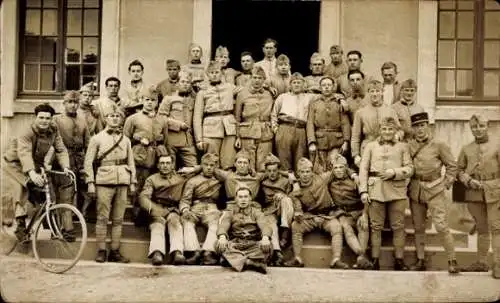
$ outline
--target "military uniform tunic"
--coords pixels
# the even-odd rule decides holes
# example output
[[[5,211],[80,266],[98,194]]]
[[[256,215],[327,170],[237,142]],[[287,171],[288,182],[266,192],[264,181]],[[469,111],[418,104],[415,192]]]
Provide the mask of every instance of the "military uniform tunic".
[[[424,112],[423,107],[418,104],[415,100],[411,103],[407,103],[401,100],[391,105],[396,112],[399,118],[399,121],[404,132],[404,141],[407,141],[413,138],[414,134],[411,124],[411,116],[414,114]]]

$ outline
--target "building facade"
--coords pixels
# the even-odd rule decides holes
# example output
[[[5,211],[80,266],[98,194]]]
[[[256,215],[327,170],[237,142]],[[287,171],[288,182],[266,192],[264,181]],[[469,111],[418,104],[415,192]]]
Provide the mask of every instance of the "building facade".
[[[500,137],[500,6],[495,0],[460,0],[456,1],[408,0],[333,0],[309,1],[309,10],[300,9],[300,21],[314,39],[301,40],[301,33],[289,26],[279,27],[286,22],[293,23],[289,14],[296,11],[300,1],[282,1],[286,14],[275,14],[259,17],[256,12],[265,13],[267,9],[263,0],[254,10],[252,19],[239,18],[223,19],[226,12],[220,3],[225,1],[204,0],[3,0],[0,7],[0,46],[2,143],[31,121],[33,108],[42,102],[50,102],[60,111],[62,92],[67,89],[78,89],[82,83],[96,79],[102,92],[104,88],[104,79],[114,75],[126,81],[128,63],[135,59],[141,60],[145,67],[144,81],[151,84],[157,83],[166,77],[165,62],[166,58],[177,58],[184,64],[188,58],[188,45],[193,41],[204,48],[203,58],[206,62],[222,39],[230,39],[226,45],[236,45],[247,38],[262,41],[267,36],[286,42],[283,50],[306,49],[300,63],[296,64],[298,53],[292,59],[292,66],[307,66],[310,54],[317,49],[327,58],[331,44],[340,44],[345,52],[355,48],[363,53],[363,70],[368,74],[381,79],[380,67],[384,61],[393,61],[398,65],[400,81],[410,78],[416,79],[418,84],[418,101],[430,114],[437,136],[450,144],[456,155],[463,144],[472,140],[467,121],[473,113],[481,113],[492,121],[493,133],[496,138]],[[233,7],[237,16],[245,15],[245,8],[242,3],[241,10]],[[253,27],[256,33],[252,36],[243,30]],[[218,35],[231,27],[230,35]],[[269,33],[263,31],[267,29],[283,28]],[[233,64],[239,55],[232,54]],[[262,54],[254,53],[259,61]],[[286,40],[291,36],[297,39]]]

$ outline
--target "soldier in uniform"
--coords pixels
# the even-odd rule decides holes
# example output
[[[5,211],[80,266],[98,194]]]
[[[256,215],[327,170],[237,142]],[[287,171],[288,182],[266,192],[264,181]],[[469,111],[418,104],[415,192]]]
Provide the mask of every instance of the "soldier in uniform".
[[[217,250],[222,256],[225,263],[240,272],[247,269],[267,274],[266,264],[271,252],[271,247],[270,238],[273,233],[268,221],[260,209],[252,203],[252,194],[249,188],[242,185],[236,190],[236,206],[223,212],[217,232],[218,239],[216,244]]]
[[[276,90],[275,97],[290,91],[291,73],[291,67],[289,58],[286,55],[282,54],[277,57],[276,62],[276,67],[277,73],[270,78],[268,78],[268,85]]]
[[[253,57],[251,53],[247,51],[241,53],[241,64],[242,72],[237,75],[235,80],[237,86],[246,87],[250,82],[252,76],[252,72],[255,63]]]
[[[400,92],[400,85],[396,78],[398,73],[397,66],[394,62],[389,61],[384,63],[381,67],[381,73],[383,80],[383,96],[384,104],[389,105],[389,106],[398,101],[400,97],[399,98]]]
[[[273,98],[270,92],[264,88],[265,74],[263,68],[256,66],[252,72],[252,78],[249,86],[245,88],[237,95],[235,109],[235,118],[237,122],[236,130],[237,138],[235,143],[237,148],[245,149],[250,152],[250,164],[252,168],[257,171],[264,171],[264,162],[266,155],[272,152],[273,142],[274,135],[271,128],[271,113],[274,102]]]
[[[222,81],[227,83],[234,84],[235,84],[235,78],[240,73],[226,65],[228,65],[230,61],[228,48],[224,46],[218,46],[216,50],[214,60],[220,64],[222,72]]]
[[[314,159],[314,172],[321,173],[327,171],[328,155],[331,153],[338,153],[342,154],[348,151],[349,144],[351,133],[350,125],[348,116],[342,109],[340,102],[342,95],[334,93],[336,86],[336,82],[330,77],[323,77],[320,82],[320,88],[322,93],[319,99],[309,105],[309,110],[306,129],[310,156]]]
[[[368,143],[364,149],[360,166],[360,180],[359,191],[363,204],[369,204],[369,214],[371,229],[371,243],[373,263],[373,269],[380,270],[379,260],[382,237],[382,232],[387,212],[393,234],[393,242],[395,259],[394,270],[409,270],[404,263],[405,232],[404,227],[405,210],[408,206],[407,187],[409,180],[413,173],[413,165],[408,146],[404,143],[397,141],[396,132],[398,127],[397,120],[391,116],[383,119],[380,125],[380,136],[375,140]]]
[[[194,136],[196,141],[196,145],[199,150],[214,154],[220,157],[220,164],[223,170],[231,167],[234,163],[236,132],[236,121],[234,115],[234,95],[240,91],[232,83],[224,83],[220,80],[222,76],[220,64],[212,61],[207,68],[207,73],[210,83],[207,88],[200,91],[197,95],[194,108],[193,119]]]
[[[363,60],[361,52],[357,50],[352,50],[347,53],[347,61],[348,71],[358,70],[362,71],[361,67]],[[348,97],[352,94],[351,86],[349,84],[347,73],[343,75],[338,77],[339,85],[340,85],[340,89],[345,96]],[[373,79],[364,72],[365,79],[365,83],[367,83]]]
[[[94,100],[92,105],[93,105],[98,117],[96,132],[97,133],[101,131],[105,128],[106,124],[106,117],[110,112],[114,112],[117,107],[125,116],[125,102],[120,99],[119,93],[121,82],[118,78],[114,77],[110,77],[105,80],[106,91],[107,89],[106,95],[97,100]]]
[[[195,98],[192,93],[191,84],[192,79],[190,74],[182,70],[179,74],[179,79],[177,85],[177,92],[170,96],[165,97],[159,108],[158,113],[167,117],[168,125],[168,149],[175,152],[180,158],[183,167],[192,167],[197,164],[196,151],[193,135],[193,129],[192,125],[193,119],[193,111],[195,102]]]
[[[447,200],[445,190],[451,187],[455,179],[457,172],[457,166],[450,149],[447,145],[432,138],[430,132],[428,115],[425,111],[411,116],[411,122],[414,129],[415,137],[409,143],[410,150],[414,165],[414,174],[411,181],[409,189],[410,204],[415,232],[415,243],[417,255],[417,262],[412,269],[422,271],[426,269],[424,257],[426,220],[428,211],[429,210],[433,223],[438,233],[443,239],[443,245],[448,257],[448,269],[449,273],[454,274],[459,272],[455,256],[454,245],[454,239],[449,230],[447,218]],[[441,172],[444,165],[446,172],[443,177]]]
[[[351,249],[357,256],[357,260],[353,267],[357,269],[369,269],[373,266],[366,256],[366,250],[368,246],[369,236],[368,205],[362,205],[358,191],[358,187],[355,181],[349,178],[348,171],[347,161],[342,155],[336,154],[329,157],[332,168],[332,178],[329,184],[329,191],[337,209],[335,213],[342,227],[344,236],[347,243]],[[355,227],[357,230],[357,236],[354,230]]]
[[[363,72],[358,70],[354,70],[348,72],[347,76],[352,93],[346,100],[347,106],[344,110],[348,114],[351,126],[353,124],[355,115],[358,110],[363,107],[368,103],[365,97],[366,94],[365,89],[364,76]]]
[[[192,43],[189,48],[189,63],[181,67],[181,71],[182,70],[186,71],[191,74],[192,78],[192,85],[195,92],[199,92],[201,82],[203,82],[205,78],[205,67],[202,62],[201,59],[203,55],[203,51],[201,46],[197,44]]]
[[[92,201],[87,194],[87,190],[85,180],[84,165],[85,151],[89,143],[90,137],[85,117],[78,112],[80,97],[78,92],[74,91],[69,91],[65,94],[63,103],[64,109],[64,113],[55,116],[53,120],[57,126],[64,143],[68,151],[71,169],[77,177],[77,195],[76,199],[78,208],[81,209],[83,215],[86,216],[88,207]],[[62,176],[56,175],[53,177],[57,195],[57,200],[69,204],[74,204],[73,201],[75,195],[74,186],[69,180],[67,176]]]
[[[477,245],[477,256],[478,260],[466,268],[465,271],[488,271],[487,258],[490,245],[490,231],[493,253],[493,269],[492,273],[494,278],[500,279],[500,145],[498,141],[489,137],[488,130],[488,121],[485,117],[475,114],[470,118],[470,127],[475,140],[463,147],[458,158],[458,179],[466,188],[463,201],[467,203],[468,208],[476,223],[476,229],[478,234]]]
[[[78,110],[78,115],[84,116],[90,136],[92,136],[96,134],[97,123],[98,113],[92,104],[94,93],[94,82],[91,82],[84,85],[80,88],[80,102]]]
[[[355,165],[359,167],[363,150],[367,143],[375,140],[380,135],[380,124],[382,120],[387,117],[393,117],[396,121],[396,126],[400,128],[398,117],[396,112],[393,108],[383,104],[382,95],[382,84],[378,81],[374,80],[369,82],[367,89],[370,101],[371,102],[357,111],[354,117],[354,121],[352,129],[351,142],[351,150]],[[398,133],[397,137],[401,137]]]
[[[216,204],[220,194],[221,184],[219,180],[215,177],[214,172],[218,164],[218,158],[215,154],[207,153],[201,159],[202,172],[194,177],[188,180],[185,185],[179,207],[182,218],[184,233],[184,244],[185,254],[187,258],[186,263],[190,265],[198,264],[203,255],[202,263],[205,265],[214,265],[218,263],[218,257],[215,252],[215,243],[217,240],[217,231],[218,223],[221,213],[218,209]],[[208,228],[205,240],[200,252],[200,246],[195,228],[197,223],[201,223]]]
[[[325,75],[327,75],[335,79],[336,79],[345,74],[347,74],[348,70],[347,66],[343,60],[343,49],[338,45],[334,45],[330,47],[330,54],[331,62],[328,66],[327,64],[325,71]]]
[[[85,158],[84,164],[89,195],[96,196],[97,200],[97,215],[96,230],[97,250],[96,262],[115,262],[128,263],[130,260],[122,255],[119,250],[122,231],[122,225],[125,212],[128,194],[134,195],[137,182],[135,164],[130,139],[123,135],[120,127],[124,118],[123,112],[116,105],[113,111],[109,110],[106,119],[106,128],[91,138]],[[111,213],[111,250],[108,257],[106,247],[107,225]],[[94,163],[97,167],[94,172]]]
[[[143,80],[144,68],[143,64],[138,60],[134,60],[129,64],[128,71],[129,75],[131,76],[131,80],[127,84],[124,90],[125,92],[125,100],[126,115],[127,117],[139,111],[142,106],[141,93],[142,93],[150,88],[145,84]]]
[[[304,79],[300,73],[294,73],[291,78],[291,92],[282,94],[276,99],[271,115],[271,126],[275,135],[275,144],[277,153],[284,170],[292,171],[299,158],[307,156],[307,148],[306,127],[308,116],[308,110],[309,104],[316,98],[315,94],[304,93]]]
[[[313,53],[310,59],[310,65],[311,75],[305,77],[307,92],[314,93],[321,93],[320,84],[320,80],[324,77],[325,73],[325,59],[318,53]]]
[[[424,111],[423,107],[419,105],[415,99],[417,88],[416,82],[412,79],[408,79],[401,83],[400,88],[400,99],[396,103],[392,104],[392,108],[396,111],[399,118],[400,123],[404,132],[404,136],[403,140],[407,141],[413,138],[413,131],[410,118],[413,114],[420,113]]]
[[[316,229],[321,229],[329,233],[331,237],[332,259],[329,267],[336,269],[346,269],[350,267],[341,260],[342,246],[342,228],[339,221],[334,215],[334,203],[328,189],[328,184],[331,178],[331,173],[319,175],[313,172],[313,165],[311,161],[305,158],[300,158],[297,164],[297,172],[299,183],[299,188],[295,190],[290,194],[294,205],[294,216],[292,224],[292,242],[294,258],[286,262],[285,265],[291,267],[304,267],[301,254],[303,243],[303,234]]]
[[[159,103],[161,104],[164,98],[173,94],[177,89],[177,85],[180,79],[179,75],[180,69],[180,61],[173,59],[167,59],[166,64],[166,69],[168,74],[168,78],[158,83],[156,89],[159,93]]]
[[[262,67],[266,74],[266,79],[270,79],[277,74],[277,61],[276,56],[277,48],[277,41],[269,38],[264,41],[263,47],[264,59],[258,62],[254,65]]]
[[[154,174],[147,178],[140,194],[140,206],[150,214],[153,222],[149,225],[151,236],[148,256],[152,259],[152,264],[156,266],[163,264],[165,253],[166,255],[165,240],[165,227],[167,224],[168,229],[170,248],[170,253],[173,264],[178,265],[184,264],[185,260],[183,253],[183,230],[180,217],[179,204],[182,194],[183,187],[186,180],[175,172],[175,163],[174,156],[170,155],[160,155],[157,164],[159,172]]]
[[[24,238],[26,231],[27,206],[29,189],[43,187],[46,181],[39,170],[45,166],[47,154],[52,147],[60,167],[66,172],[70,170],[70,165],[68,153],[57,127],[52,121],[55,110],[48,104],[42,104],[35,107],[34,113],[35,117],[34,122],[21,133],[18,137],[11,139],[6,147],[2,162],[2,180],[1,184],[2,188],[2,224],[10,225],[13,216],[17,224],[15,234],[18,239]],[[72,226],[70,218],[64,221],[65,234],[71,235]]]

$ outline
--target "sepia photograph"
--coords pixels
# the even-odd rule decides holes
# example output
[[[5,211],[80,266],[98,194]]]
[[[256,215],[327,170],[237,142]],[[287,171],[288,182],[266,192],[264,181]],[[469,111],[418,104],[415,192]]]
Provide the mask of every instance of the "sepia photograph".
[[[0,302],[440,302],[500,302],[500,0],[0,0],[0,186]]]

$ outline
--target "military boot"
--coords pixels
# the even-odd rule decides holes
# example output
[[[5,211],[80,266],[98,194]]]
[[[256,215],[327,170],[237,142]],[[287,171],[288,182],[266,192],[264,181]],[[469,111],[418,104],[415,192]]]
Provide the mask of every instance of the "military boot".
[[[192,256],[186,259],[186,264],[189,265],[198,265],[200,261],[201,257],[201,252],[199,251],[194,251],[196,252],[192,252]]]
[[[284,257],[282,252],[279,250],[274,250],[271,263],[273,266],[277,266],[278,267],[283,266],[283,261]]]
[[[119,250],[118,249],[116,250],[111,250],[109,254],[108,259],[109,262],[124,263],[129,263],[130,261],[129,259],[122,255],[121,254]]]
[[[353,268],[356,269],[372,269],[373,265],[368,259],[365,255],[359,255],[357,258],[356,264],[353,265]]]
[[[380,268],[379,259],[377,258],[373,258],[373,260],[372,265],[373,263],[372,269],[375,270],[380,270]]]
[[[154,251],[152,256],[151,259],[152,265],[157,266],[163,265],[164,259],[164,255],[159,250],[155,250],[157,251]]]
[[[26,216],[21,216],[23,217],[16,217],[16,221],[17,225],[15,232],[14,232],[16,237],[18,240],[19,241],[23,241],[25,238],[27,234],[26,225]]]
[[[293,259],[286,262],[284,264],[285,267],[303,267],[305,266],[301,258],[299,257],[294,257]]]
[[[172,251],[171,256],[172,264],[175,265],[181,265],[185,264],[186,260],[186,259],[180,251],[177,250],[173,252]]]
[[[458,267],[457,262],[456,260],[450,260],[452,261],[448,261],[448,272],[451,274],[458,274],[460,271]]]
[[[216,252],[206,251],[203,254],[203,265],[217,265],[218,261],[218,259],[215,253]]]
[[[396,257],[394,265],[394,270],[399,271],[405,271],[409,270],[409,269],[404,262],[404,260]]]
[[[416,263],[412,266],[411,265],[411,270],[414,271],[424,271],[426,270],[426,266],[425,261],[424,259],[417,259]]]
[[[330,264],[330,268],[333,269],[348,269],[350,268],[349,265],[345,263],[339,259],[337,260],[332,260],[332,262]]]
[[[95,261],[99,263],[103,263],[107,261],[107,251],[105,250],[98,250],[95,260]]]
[[[282,231],[281,231],[279,244],[282,249],[284,249],[288,246],[289,242],[290,234],[290,229],[287,227],[282,227]]]
[[[259,262],[251,260],[246,260],[245,263],[245,269],[252,270],[263,274],[267,274],[267,270],[266,266],[267,265],[262,262]]]

